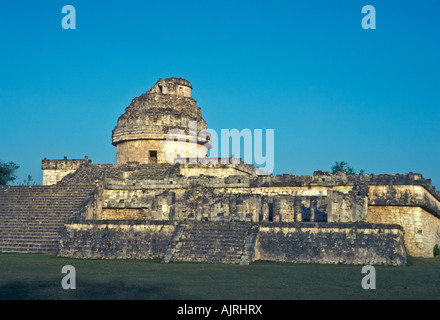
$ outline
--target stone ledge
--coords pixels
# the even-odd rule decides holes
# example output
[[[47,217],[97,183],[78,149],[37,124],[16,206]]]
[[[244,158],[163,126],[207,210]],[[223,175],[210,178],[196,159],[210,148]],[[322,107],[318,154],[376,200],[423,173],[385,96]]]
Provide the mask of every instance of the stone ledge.
[[[348,228],[359,229],[397,229],[403,231],[403,227],[399,225],[395,224],[385,224],[363,223],[344,223],[336,222],[332,223],[324,222],[261,222],[257,224],[261,227],[274,228],[320,228],[325,228],[344,229]]]
[[[85,220],[83,221],[73,222],[68,224],[83,225],[178,225],[180,221],[158,220]]]

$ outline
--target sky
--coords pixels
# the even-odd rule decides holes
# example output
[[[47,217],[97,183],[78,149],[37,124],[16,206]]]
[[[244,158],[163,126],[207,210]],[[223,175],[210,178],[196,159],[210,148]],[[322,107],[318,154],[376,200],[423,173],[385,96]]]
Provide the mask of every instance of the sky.
[[[376,174],[417,172],[430,179],[440,189],[440,37],[439,0],[395,1],[388,0],[230,1],[97,1],[66,0],[24,1],[2,1],[0,8],[0,160],[14,162],[20,166],[16,183],[20,183],[30,174],[37,183],[42,183],[41,159],[83,158],[87,155],[95,163],[115,163],[116,149],[111,143],[111,135],[118,118],[133,99],[149,90],[159,78],[182,77],[193,83],[193,95],[209,128],[219,132],[223,129],[274,129],[274,174],[312,175],[315,170],[330,171],[335,161],[345,161],[357,171]],[[74,5],[76,16],[76,29],[64,30],[61,23],[66,14],[61,12],[64,5]],[[376,29],[364,29],[362,7],[372,5],[376,12]]]

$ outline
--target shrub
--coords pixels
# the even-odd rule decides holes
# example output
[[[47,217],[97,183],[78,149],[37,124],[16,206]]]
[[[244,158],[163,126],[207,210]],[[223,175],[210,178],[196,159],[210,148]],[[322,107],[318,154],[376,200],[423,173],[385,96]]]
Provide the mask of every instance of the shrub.
[[[436,257],[440,255],[440,249],[438,244],[436,244],[433,249],[433,253],[434,257]]]

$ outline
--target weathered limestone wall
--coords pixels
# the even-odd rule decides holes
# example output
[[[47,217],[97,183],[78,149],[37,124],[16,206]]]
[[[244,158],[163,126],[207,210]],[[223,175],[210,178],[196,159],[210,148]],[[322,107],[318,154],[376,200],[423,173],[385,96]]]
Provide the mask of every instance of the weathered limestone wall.
[[[101,219],[106,220],[149,220],[149,217],[148,212],[146,209],[138,208],[124,209],[107,208],[102,210]]]
[[[60,243],[58,255],[64,257],[87,258],[136,259],[144,259],[161,258],[166,251],[170,239],[176,226],[168,222],[160,222],[138,223],[131,221],[90,221],[90,222],[78,224],[66,224],[61,233],[62,237]]]
[[[326,210],[327,212],[327,222],[366,222],[367,209],[368,205],[367,191],[361,192],[359,193],[355,190],[351,190],[346,193],[341,192],[333,190],[329,190],[328,193]]]
[[[104,190],[103,195],[103,204],[102,215],[98,219],[119,220],[179,220],[174,218],[174,213],[176,200],[176,195],[181,197],[185,190],[173,189],[166,190],[156,189],[147,192],[141,189],[131,189],[127,190]]]
[[[433,257],[433,249],[436,244],[440,245],[440,220],[420,207],[412,206],[368,206],[367,221],[371,223],[398,224],[404,228],[405,232],[405,236],[404,237],[408,254],[414,256]]]
[[[61,160],[50,160],[46,159],[42,160],[43,180],[42,185],[53,185],[60,181],[67,175],[76,171],[82,164],[87,163],[91,163],[87,156],[83,159],[67,159],[67,157]]]
[[[255,244],[248,253],[252,260],[267,260],[287,262],[308,263],[382,264],[387,265],[403,265],[407,262],[403,238],[403,229],[399,226],[366,224],[320,223],[262,223],[253,226],[249,223],[231,222],[194,222],[188,224],[182,236],[176,239],[176,260],[232,263],[231,257],[237,263],[239,259],[239,254],[245,250],[245,239],[251,228],[256,233]],[[69,224],[63,228],[58,255],[66,257],[85,258],[123,259],[131,258],[140,259],[163,258],[174,235],[177,225],[164,221],[88,221],[90,222]],[[234,244],[234,251],[227,249],[224,245],[218,246],[223,243]]]
[[[112,144],[117,146],[117,164],[123,164],[128,162],[153,163],[148,151],[157,151],[157,163],[169,163],[179,155],[183,157],[206,157],[209,146],[209,135],[199,133],[208,127],[202,116],[200,107],[196,106],[196,101],[191,96],[192,87],[189,81],[182,78],[159,79],[159,80],[150,90],[140,96],[133,99],[122,115],[118,118],[117,125],[112,133]]]
[[[275,224],[260,224],[256,246],[254,260],[265,260],[304,263],[322,263],[335,264],[339,263],[350,264],[364,264],[404,265],[406,261],[406,255],[403,237],[403,231],[400,226],[360,224],[324,223],[303,223]]]
[[[440,201],[435,197],[422,185],[374,185],[369,187],[369,203],[372,205],[417,205],[428,209],[440,219]]]
[[[150,91],[152,92],[164,94],[177,95],[187,97],[191,97],[192,86],[188,81],[182,78],[175,78],[171,79],[159,79],[155,85]]]
[[[218,177],[223,178],[234,175],[248,175],[248,173],[238,170],[232,167],[220,168],[214,168],[216,167],[211,168],[207,168],[201,167],[202,168],[194,167],[185,167],[187,168],[182,168],[180,169],[180,173],[185,176],[197,176],[201,175],[210,176],[214,176]]]
[[[234,193],[228,192],[228,188],[217,188],[198,186],[184,188],[176,188],[176,185],[168,183],[160,188],[145,189],[134,186],[126,186],[122,189],[105,189],[103,193],[103,202],[102,219],[169,220],[177,220],[192,219],[200,221],[201,219],[212,220],[235,220],[259,222],[264,221],[288,222],[299,221],[321,221],[342,222],[365,221],[367,200],[365,195],[354,195],[351,190],[348,194],[330,190],[327,196],[315,196],[280,194],[272,193],[268,195],[256,193]]]
[[[173,163],[172,161],[179,156],[182,157],[207,157],[207,148],[200,144],[165,140],[166,138],[164,134],[158,134],[158,138],[156,139],[140,140],[133,140],[127,141],[117,144],[116,157],[116,164],[124,164],[128,162],[150,163],[154,163],[153,159],[150,158],[150,151],[157,151],[157,156],[156,163]],[[129,139],[135,139],[132,134]],[[170,154],[167,159],[168,152]]]
[[[311,187],[307,186],[270,186],[266,187],[252,186],[253,187],[245,186],[237,186],[235,187],[229,187],[224,189],[224,192],[230,193],[245,194],[257,194],[269,196],[282,195],[305,196],[326,196],[330,187],[319,186],[315,186]],[[351,190],[353,186],[346,188]]]
[[[438,192],[425,180],[413,175],[384,176],[379,178],[361,177],[370,184],[356,184],[355,177],[342,176],[348,185],[340,185],[339,176],[324,176],[324,180],[313,177],[278,176],[272,177],[257,177],[253,175],[237,175],[225,177],[193,176],[185,177],[180,169],[197,170],[197,165],[187,165],[169,167],[174,169],[172,176],[159,174],[157,178],[141,178],[145,175],[135,166],[126,179],[112,178],[104,181],[101,193],[91,197],[80,212],[78,221],[102,219],[117,220],[155,220],[182,221],[186,220],[205,221],[299,222],[364,222],[390,224],[400,224],[404,229],[407,248],[410,255],[432,257],[434,244],[440,244],[440,204]],[[215,168],[219,170],[228,169],[238,169],[231,163],[223,167],[207,165],[202,169]],[[141,169],[151,172],[154,168]],[[238,171],[247,172],[244,167]],[[389,183],[382,186],[378,183]],[[409,184],[400,185],[396,182]]]
[[[61,169],[57,170],[52,170],[48,169],[43,171],[43,179],[42,184],[45,185],[53,185],[63,179],[66,175],[70,173],[74,173],[77,169],[65,170]]]

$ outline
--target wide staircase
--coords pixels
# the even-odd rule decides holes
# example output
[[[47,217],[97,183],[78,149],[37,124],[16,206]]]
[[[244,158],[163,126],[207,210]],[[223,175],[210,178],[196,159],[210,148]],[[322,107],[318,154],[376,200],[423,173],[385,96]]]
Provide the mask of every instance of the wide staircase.
[[[23,252],[32,253],[41,252],[48,253],[57,251],[60,238],[59,232],[71,214],[79,209],[82,203],[88,196],[94,187],[91,185],[82,185],[80,186],[18,186],[0,187],[0,252]]]
[[[248,234],[251,227],[251,223],[245,222],[204,222],[187,222],[180,238],[175,247],[175,251],[171,261],[188,262],[225,263],[239,264],[244,253],[245,245]]]

